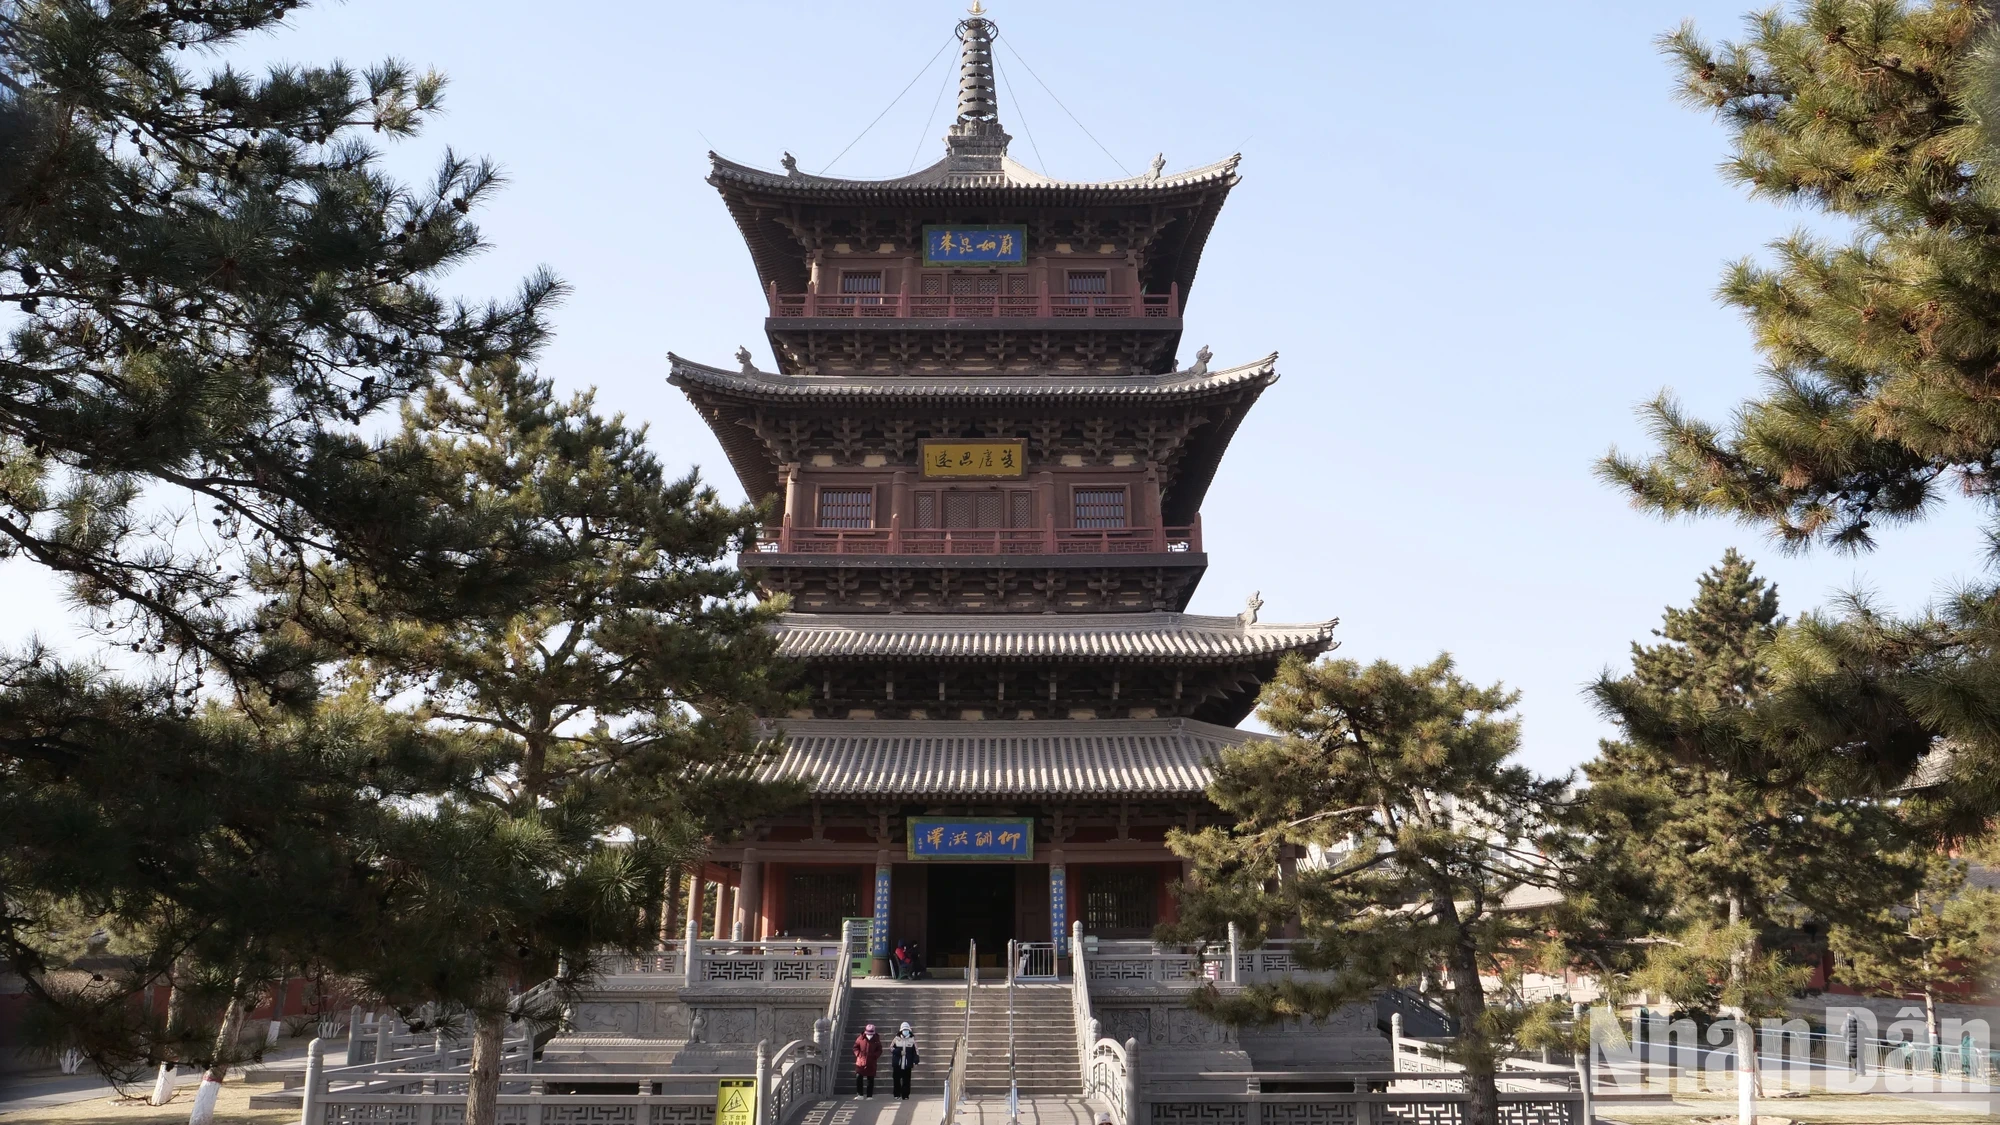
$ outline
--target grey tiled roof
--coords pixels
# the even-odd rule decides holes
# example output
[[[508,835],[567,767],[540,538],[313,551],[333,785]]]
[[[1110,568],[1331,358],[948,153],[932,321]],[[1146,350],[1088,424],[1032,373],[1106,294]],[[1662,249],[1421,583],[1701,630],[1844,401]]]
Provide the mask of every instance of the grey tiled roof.
[[[782,655],[798,658],[865,658],[923,660],[1064,659],[1164,663],[1209,663],[1276,656],[1293,650],[1315,655],[1329,647],[1337,620],[1292,625],[1243,622],[1239,617],[1158,612],[1048,616],[927,614],[896,616],[788,613],[775,626]]]
[[[1266,386],[1276,381],[1276,352],[1257,361],[1230,368],[1194,373],[1184,371],[1153,375],[1100,376],[1086,375],[983,375],[979,376],[865,375],[809,376],[760,371],[745,372],[700,364],[670,353],[670,382],[685,389],[691,386],[734,392],[757,398],[815,401],[873,400],[883,402],[971,399],[976,400],[1043,398],[1073,400],[1167,399],[1196,397],[1249,384]]]
[[[877,180],[843,179],[803,173],[770,172],[730,160],[711,152],[711,181],[786,193],[848,195],[944,188],[998,190],[1049,189],[1130,194],[1155,193],[1232,182],[1241,158],[1240,153],[1201,167],[1155,177],[1141,176],[1109,181],[1063,181],[1046,177],[1009,158],[1003,158],[997,184],[991,172],[963,182],[954,172],[949,157],[906,176]]]
[[[759,781],[809,781],[814,797],[847,799],[949,797],[955,798],[1080,797],[1128,798],[1190,796],[1203,792],[1212,776],[1211,765],[1223,750],[1264,736],[1185,719],[1071,721],[797,720],[784,723],[784,750],[756,772]]]

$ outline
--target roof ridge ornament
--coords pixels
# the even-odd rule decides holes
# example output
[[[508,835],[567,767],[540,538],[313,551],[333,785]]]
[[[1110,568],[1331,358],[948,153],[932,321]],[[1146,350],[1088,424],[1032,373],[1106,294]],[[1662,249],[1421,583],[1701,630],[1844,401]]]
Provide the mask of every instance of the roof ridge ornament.
[[[1257,623],[1259,612],[1264,604],[1259,591],[1253,591],[1246,604],[1246,608],[1239,616],[1239,620],[1246,627]]]
[[[1011,139],[999,122],[992,46],[997,33],[996,24],[984,18],[984,7],[975,2],[967,18],[958,22],[955,32],[961,42],[960,79],[957,116],[946,137],[949,173],[975,175],[972,182],[1002,175],[1001,163]]]

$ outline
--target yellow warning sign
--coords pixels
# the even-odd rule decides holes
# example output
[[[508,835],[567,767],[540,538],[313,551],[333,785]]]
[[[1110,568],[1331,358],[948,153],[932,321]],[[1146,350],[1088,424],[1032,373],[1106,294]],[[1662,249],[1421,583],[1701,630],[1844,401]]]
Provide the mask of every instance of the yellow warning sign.
[[[715,1125],[756,1125],[756,1085],[754,1079],[738,1078],[725,1078],[718,1081],[717,1107],[715,1117]]]

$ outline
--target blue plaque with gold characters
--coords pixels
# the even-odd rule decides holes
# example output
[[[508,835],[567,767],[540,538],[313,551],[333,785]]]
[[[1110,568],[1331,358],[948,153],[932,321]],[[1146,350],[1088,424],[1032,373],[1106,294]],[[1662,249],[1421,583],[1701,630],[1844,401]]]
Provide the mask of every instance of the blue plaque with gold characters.
[[[1034,819],[1030,818],[910,817],[907,822],[909,859],[1033,860]]]
[[[1025,226],[1005,225],[925,225],[924,230],[925,246],[924,265],[933,267],[964,264],[1017,265],[1025,263]]]

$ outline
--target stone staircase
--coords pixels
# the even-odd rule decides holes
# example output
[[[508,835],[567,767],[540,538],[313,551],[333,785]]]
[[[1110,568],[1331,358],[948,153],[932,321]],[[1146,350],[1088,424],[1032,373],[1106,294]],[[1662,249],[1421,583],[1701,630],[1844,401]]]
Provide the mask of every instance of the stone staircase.
[[[874,1023],[886,1046],[878,1070],[877,1097],[886,1097],[890,1089],[890,1068],[887,1045],[901,1022],[911,1022],[921,1060],[913,1079],[913,1095],[940,1095],[943,1090],[954,1044],[965,1028],[967,991],[963,983],[929,982],[858,983],[852,993],[847,1021],[836,1047],[839,1068],[835,1092],[852,1094],[854,1078],[851,1044],[867,1023]],[[1014,991],[1017,1076],[1022,1094],[1076,1095],[1082,1092],[1071,994],[1068,984],[1016,985]],[[1008,1088],[1008,989],[1002,984],[977,987],[972,998],[972,1037],[967,1082],[968,1093],[1003,1094]]]

